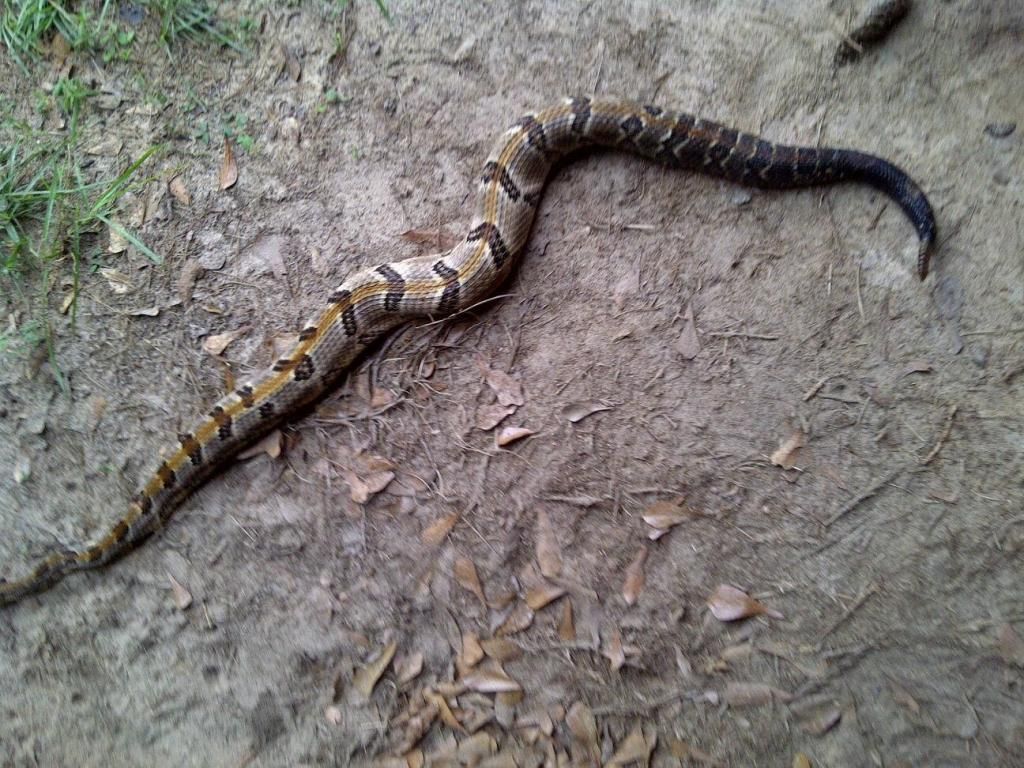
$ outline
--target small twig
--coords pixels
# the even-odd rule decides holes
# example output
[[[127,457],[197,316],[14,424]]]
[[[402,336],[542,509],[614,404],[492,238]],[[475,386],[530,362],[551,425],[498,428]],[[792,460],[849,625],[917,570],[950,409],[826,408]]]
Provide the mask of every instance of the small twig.
[[[961,336],[997,335],[1012,333],[1024,333],[1024,326],[1005,329],[987,329],[971,331],[960,331]]]
[[[862,503],[874,496],[900,474],[905,470],[901,467],[891,472],[883,478],[875,483],[859,495],[845,504],[830,518],[823,524],[827,529]]]
[[[826,638],[849,619],[854,613],[862,607],[865,602],[879,590],[878,584],[872,581],[868,586],[861,594],[824,632],[819,639],[817,648],[820,652]]]
[[[865,314],[861,291],[861,268],[858,264],[856,274],[856,284],[855,282],[857,303],[858,309],[862,323],[865,322]]]
[[[818,381],[809,389],[805,392],[801,399],[805,402],[808,401],[817,394],[824,385],[832,376],[825,376]]]
[[[707,332],[703,334],[711,337],[728,338],[740,338],[771,341],[778,340],[780,336],[774,335],[758,334],[739,332]]]
[[[954,418],[958,410],[958,404],[953,404],[949,409],[944,428],[938,440],[935,445],[929,453],[921,462],[922,465],[927,465],[937,456],[945,442],[947,441],[951,433]]]

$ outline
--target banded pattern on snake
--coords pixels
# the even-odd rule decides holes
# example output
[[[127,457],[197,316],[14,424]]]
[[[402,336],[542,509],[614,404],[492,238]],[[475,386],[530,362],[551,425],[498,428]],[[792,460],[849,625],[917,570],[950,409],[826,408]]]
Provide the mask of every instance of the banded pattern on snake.
[[[352,273],[329,297],[325,308],[301,330],[296,346],[268,369],[220,399],[190,431],[181,434],[129,504],[127,513],[102,539],[81,550],[55,551],[22,578],[0,581],[0,606],[47,588],[71,572],[101,566],[122,555],[163,524],[188,494],[211,477],[242,449],[336,385],[362,351],[388,331],[413,318],[446,316],[467,308],[491,294],[508,275],[525,246],[543,188],[554,162],[569,152],[586,147],[607,147],[638,154],[669,166],[702,172],[743,184],[769,188],[794,188],[848,181],[871,184],[898,203],[915,228],[919,239],[918,273],[924,279],[935,234],[934,216],[926,196],[906,173],[886,160],[853,150],[784,146],[684,113],[619,100],[575,98],[521,118],[502,135],[478,179],[479,199],[467,236],[449,252],[383,264]]]

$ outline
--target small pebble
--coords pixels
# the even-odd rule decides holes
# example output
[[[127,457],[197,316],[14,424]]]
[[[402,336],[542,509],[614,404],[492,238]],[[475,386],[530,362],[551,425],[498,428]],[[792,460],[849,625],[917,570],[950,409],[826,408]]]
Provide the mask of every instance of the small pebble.
[[[747,204],[751,201],[752,197],[749,191],[740,189],[733,192],[730,198],[730,202],[735,205],[740,206]]]
[[[1017,126],[1015,122],[994,122],[986,125],[984,130],[990,137],[997,138],[1004,138],[1009,136],[1015,131]]]

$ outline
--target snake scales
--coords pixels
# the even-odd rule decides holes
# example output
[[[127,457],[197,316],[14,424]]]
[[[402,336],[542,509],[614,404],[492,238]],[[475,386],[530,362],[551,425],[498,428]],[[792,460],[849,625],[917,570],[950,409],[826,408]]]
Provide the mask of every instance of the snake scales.
[[[928,198],[905,172],[883,159],[853,150],[780,146],[687,114],[611,99],[570,99],[522,118],[502,135],[478,178],[479,198],[468,235],[448,253],[388,263],[355,272],[329,296],[326,307],[302,329],[295,347],[268,369],[220,399],[190,431],[179,435],[164,459],[128,504],[128,511],[102,539],[83,549],[54,551],[23,578],[0,581],[0,606],[47,588],[71,572],[101,566],[122,555],[167,521],[182,500],[244,448],[335,385],[365,348],[388,331],[411,318],[446,316],[466,308],[492,293],[507,276],[525,246],[544,185],[554,162],[567,153],[585,147],[608,147],[636,153],[669,166],[703,172],[743,184],[769,188],[791,188],[851,181],[870,183],[897,202],[916,229],[920,244],[917,267],[922,280],[926,275],[936,227]]]

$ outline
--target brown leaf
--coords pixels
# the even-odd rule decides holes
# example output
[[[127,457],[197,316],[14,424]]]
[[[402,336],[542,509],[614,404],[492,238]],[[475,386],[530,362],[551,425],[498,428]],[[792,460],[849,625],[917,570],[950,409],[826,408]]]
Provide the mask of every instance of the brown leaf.
[[[790,436],[781,442],[779,448],[771,455],[770,460],[772,464],[788,469],[792,469],[795,465],[797,456],[800,450],[805,444],[805,434],[800,430],[795,430]]]
[[[793,699],[792,694],[763,683],[739,682],[728,682],[722,696],[724,701],[731,706],[757,706],[777,701],[785,703]]]
[[[684,317],[685,325],[676,343],[676,348],[683,358],[688,360],[692,360],[699,354],[701,347],[696,328],[694,315],[692,305],[688,305]]]
[[[631,606],[635,604],[645,585],[645,575],[644,568],[648,553],[647,545],[642,544],[631,562],[626,569],[622,592],[623,597],[627,605]]]
[[[569,643],[576,640],[576,633],[573,618],[572,604],[570,599],[568,598],[562,602],[562,614],[559,621],[558,628],[558,635],[560,640],[564,643]]]
[[[184,205],[190,205],[191,201],[191,196],[180,175],[175,177],[170,180],[168,187],[169,191],[178,202]]]
[[[536,433],[534,431],[523,427],[504,427],[495,434],[495,443],[496,447],[503,447],[527,437]]]
[[[131,292],[134,288],[130,278],[123,273],[115,269],[106,267],[101,267],[98,271],[107,281],[112,292],[119,295],[123,295]]]
[[[577,423],[589,416],[595,413],[612,410],[612,406],[603,403],[599,401],[588,401],[571,403],[563,407],[561,411],[562,417],[572,423]]]
[[[395,670],[396,678],[399,684],[403,685],[410,682],[414,679],[422,672],[424,660],[424,655],[421,651],[410,654],[401,656],[395,661]]]
[[[1024,669],[1024,642],[1021,638],[1009,623],[1005,623],[1000,628],[998,634],[998,647],[1000,655],[1005,663]]]
[[[257,456],[264,453],[272,459],[276,459],[281,455],[283,446],[283,434],[279,429],[275,429],[257,442],[251,445],[239,452],[238,458],[242,460],[246,460]]]
[[[932,365],[926,360],[912,360],[904,368],[901,375],[903,377],[915,373],[930,373],[933,369]]]
[[[759,615],[766,615],[778,619],[784,618],[781,614],[769,608],[743,591],[730,585],[721,584],[709,598],[707,603],[715,618],[724,622],[733,621]]]
[[[469,690],[484,693],[492,693],[516,691],[522,690],[521,685],[507,675],[499,666],[486,669],[482,668],[475,670],[462,678],[463,685]]]
[[[536,540],[535,545],[537,561],[542,575],[548,578],[556,578],[561,574],[562,564],[560,546],[548,513],[543,509],[539,509],[537,514]]]
[[[461,660],[467,668],[472,668],[483,659],[485,652],[481,646],[479,638],[477,634],[472,632],[463,632]]]
[[[439,228],[435,230],[411,229],[401,233],[400,237],[414,244],[427,246],[442,251],[446,251],[450,249],[460,242],[461,238],[443,229]]]
[[[800,726],[803,731],[809,735],[820,736],[832,729],[841,720],[842,712],[838,707],[829,707],[810,718],[801,722]]]
[[[606,635],[604,644],[602,650],[602,655],[609,659],[611,671],[617,671],[624,665],[626,658],[620,630],[616,627],[611,632]]]
[[[543,582],[529,589],[525,596],[525,601],[532,611],[539,611],[546,606],[566,593],[566,588],[546,582]]]
[[[521,632],[531,626],[534,618],[534,610],[524,602],[516,605],[494,633],[498,637],[503,637]]]
[[[343,473],[350,490],[350,497],[356,504],[365,504],[375,495],[386,488],[396,475],[391,471],[372,471],[365,474],[361,477],[351,470],[347,470]]]
[[[375,686],[384,672],[390,664],[395,654],[397,647],[397,643],[393,641],[383,648],[374,661],[357,670],[353,679],[353,686],[365,699],[369,699]]]
[[[243,327],[235,330],[207,336],[202,343],[202,350],[214,356],[218,356],[222,354],[226,348],[231,343],[247,332],[247,328]]]
[[[457,732],[465,733],[465,730],[461,724],[456,718],[444,697],[434,691],[428,690],[424,692],[424,699],[436,708],[439,716],[444,723]]]
[[[238,169],[230,139],[225,137],[223,158],[219,173],[219,177],[218,181],[220,190],[226,190],[232,187],[237,182],[238,176]]]
[[[792,768],[812,768],[812,763],[805,753],[795,753],[793,761]]]
[[[448,535],[454,527],[460,516],[458,512],[453,512],[440,518],[425,529],[421,535],[421,540],[426,544],[432,546],[438,545],[445,540]]]
[[[482,359],[477,358],[477,365],[485,381],[497,397],[499,404],[507,406],[512,405],[521,407],[525,402],[521,383],[510,375],[502,371],[490,368]]]
[[[628,764],[637,763],[647,765],[652,751],[656,745],[656,737],[653,733],[645,734],[640,724],[637,724],[617,748],[610,760],[606,765],[610,768],[619,768]],[[649,742],[648,735],[652,737]]]
[[[573,738],[573,765],[601,765],[600,759],[601,751],[598,740],[597,724],[591,709],[585,703],[577,701],[569,709],[564,720]]]
[[[665,534],[673,527],[690,518],[699,516],[695,511],[683,505],[683,497],[673,500],[661,500],[654,503],[647,509],[642,518],[651,528],[647,535],[652,540],[656,540]]]
[[[488,431],[494,428],[503,420],[516,411],[516,406],[496,404],[482,405],[477,409],[475,424],[476,428],[482,431]]]
[[[488,607],[484,591],[475,566],[472,560],[463,556],[461,556],[455,559],[454,570],[454,574],[458,584],[468,591],[472,592],[480,601],[484,608]]]
[[[173,600],[177,609],[183,611],[190,607],[193,601],[193,596],[174,576],[168,573],[167,575],[170,583]]]
[[[522,656],[522,648],[512,640],[498,637],[480,641],[480,644],[486,655],[499,663],[516,660]]]

